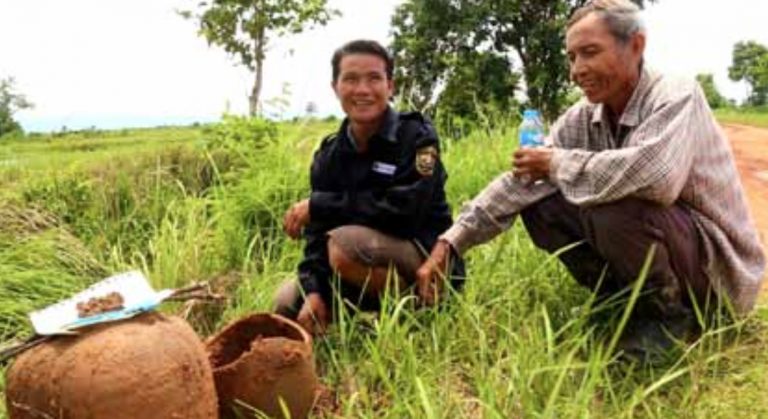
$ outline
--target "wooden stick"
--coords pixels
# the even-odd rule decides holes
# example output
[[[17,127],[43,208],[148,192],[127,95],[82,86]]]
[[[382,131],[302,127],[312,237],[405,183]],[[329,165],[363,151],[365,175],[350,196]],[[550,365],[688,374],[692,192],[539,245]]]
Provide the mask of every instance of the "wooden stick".
[[[20,343],[4,347],[0,352],[0,364],[1,364],[17,355],[42,343],[54,337],[53,335],[40,335],[34,334]]]

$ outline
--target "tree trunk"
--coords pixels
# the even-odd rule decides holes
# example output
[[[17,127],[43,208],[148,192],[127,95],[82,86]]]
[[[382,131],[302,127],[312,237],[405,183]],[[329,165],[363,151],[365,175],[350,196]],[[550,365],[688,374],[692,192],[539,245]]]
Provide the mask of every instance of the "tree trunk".
[[[249,112],[250,116],[257,116],[260,110],[259,107],[259,99],[261,91],[262,81],[263,75],[263,71],[262,67],[263,59],[257,57],[255,65],[255,78],[253,87],[251,93],[249,97]]]
[[[255,72],[255,78],[254,83],[249,100],[249,112],[250,116],[257,116],[260,112],[259,102],[263,79],[263,67],[265,44],[264,29],[262,29],[258,37],[254,40]]]

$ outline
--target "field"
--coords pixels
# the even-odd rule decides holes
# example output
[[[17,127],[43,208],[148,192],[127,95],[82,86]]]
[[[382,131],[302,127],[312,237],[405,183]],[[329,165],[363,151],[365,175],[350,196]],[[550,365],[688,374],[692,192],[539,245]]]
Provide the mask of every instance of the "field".
[[[324,134],[333,131],[336,122],[304,121],[276,125],[231,117],[216,125],[62,134],[0,144],[0,341],[29,334],[25,315],[110,274],[136,268],[143,270],[157,288],[174,287],[205,279],[232,295],[226,306],[195,310],[189,320],[203,336],[246,313],[269,310],[273,290],[284,280],[293,277],[302,244],[288,240],[279,226],[285,209],[308,193],[307,174],[312,151]],[[438,310],[413,310],[413,298],[389,299],[381,313],[342,318],[326,338],[316,341],[317,361],[327,391],[316,411],[317,417],[424,417],[429,418],[588,417],[768,418],[768,373],[768,308],[762,305],[749,317],[733,324],[709,323],[703,337],[656,366],[619,362],[608,350],[625,313],[620,308],[596,306],[590,294],[576,285],[556,259],[534,248],[520,224],[492,242],[468,253],[469,278],[465,290]],[[450,174],[447,193],[455,211],[508,165],[515,131],[503,129],[477,132],[454,142],[445,142],[443,157]],[[167,312],[180,312],[182,307],[168,306]]]
[[[757,127],[768,128],[768,109],[764,108],[743,109],[726,108],[716,110],[715,113],[719,121],[724,123],[748,125]]]

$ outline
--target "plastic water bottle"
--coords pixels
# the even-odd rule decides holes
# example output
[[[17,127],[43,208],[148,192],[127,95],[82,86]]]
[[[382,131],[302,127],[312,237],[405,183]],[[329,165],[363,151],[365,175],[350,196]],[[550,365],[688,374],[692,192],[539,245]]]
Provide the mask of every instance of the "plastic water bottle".
[[[520,148],[528,148],[544,146],[545,129],[538,110],[530,109],[524,110],[523,120],[518,129],[519,141]],[[530,186],[530,178],[528,175],[524,175],[518,179],[525,184]],[[542,183],[540,179],[532,184],[537,184]]]
[[[538,110],[530,109],[524,110],[523,120],[519,127],[519,144],[521,148],[544,146],[545,129]]]

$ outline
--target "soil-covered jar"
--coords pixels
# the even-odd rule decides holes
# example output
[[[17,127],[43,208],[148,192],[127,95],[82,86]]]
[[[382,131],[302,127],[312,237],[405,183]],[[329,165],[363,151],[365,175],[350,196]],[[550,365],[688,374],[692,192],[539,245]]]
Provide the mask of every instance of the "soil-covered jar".
[[[285,417],[282,405],[289,410],[291,418],[306,418],[312,408],[318,386],[312,350],[312,339],[298,324],[282,316],[264,313],[251,315],[231,323],[206,343],[213,369],[215,382],[221,409],[221,418],[235,418],[238,411],[246,417],[255,410],[276,418]]]
[[[203,343],[189,325],[181,319],[154,313],[147,313],[132,319],[92,326],[75,336],[58,337],[29,350],[18,357],[7,372],[6,383],[6,396],[7,410],[11,419],[55,418],[60,419],[112,419],[163,418],[209,419],[218,417],[217,401],[212,372]]]

